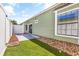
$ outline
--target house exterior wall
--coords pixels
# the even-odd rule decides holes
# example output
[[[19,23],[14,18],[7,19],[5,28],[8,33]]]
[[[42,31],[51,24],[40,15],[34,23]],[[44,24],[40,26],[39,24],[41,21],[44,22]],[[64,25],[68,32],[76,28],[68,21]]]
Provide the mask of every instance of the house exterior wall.
[[[32,25],[32,31],[33,33],[31,34],[34,34],[42,36],[49,38],[55,39],[63,41],[65,41],[73,43],[78,44],[78,38],[74,38],[70,37],[72,38],[68,37],[56,36],[55,33],[55,12],[56,10],[53,11],[52,9],[49,10],[43,13],[42,14],[32,18],[29,20],[25,22],[24,21],[24,25],[32,23],[33,27]],[[76,5],[70,6],[70,7],[60,11],[60,12],[71,9],[75,7],[78,7],[79,5],[79,4],[74,4]],[[36,22],[33,20],[38,20],[38,23],[34,23]]]
[[[30,24],[34,24],[34,19],[30,19],[30,22],[28,19],[27,22],[23,23],[24,27],[24,31],[25,33],[29,33],[29,26]],[[26,28],[26,24],[27,26],[27,31]]]
[[[34,23],[33,28],[33,33],[34,33],[38,35],[50,38],[52,38],[54,36],[52,35],[53,31],[52,33],[53,27],[52,28],[53,24],[53,21],[52,23],[53,17],[51,17],[55,15],[51,14],[54,12],[50,11],[52,10],[48,11],[36,17],[35,20],[38,20],[38,23],[35,23],[34,21],[33,25]]]

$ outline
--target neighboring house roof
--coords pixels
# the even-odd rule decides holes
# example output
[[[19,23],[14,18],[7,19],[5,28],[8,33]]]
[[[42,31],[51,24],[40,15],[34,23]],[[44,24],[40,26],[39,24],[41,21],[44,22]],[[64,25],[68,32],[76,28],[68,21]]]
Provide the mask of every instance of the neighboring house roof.
[[[22,24],[31,19],[44,13],[45,12],[51,10],[49,9],[55,10],[59,9],[65,6],[67,6],[73,3],[57,3],[53,5],[39,13],[30,18],[22,23],[20,24]]]

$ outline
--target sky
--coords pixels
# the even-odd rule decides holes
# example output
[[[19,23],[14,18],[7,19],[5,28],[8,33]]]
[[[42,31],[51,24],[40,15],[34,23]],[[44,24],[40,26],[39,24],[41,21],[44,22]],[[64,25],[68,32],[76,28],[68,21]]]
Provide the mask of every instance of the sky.
[[[16,20],[18,24],[19,24],[27,20],[33,16],[39,13],[45,9],[51,6],[52,5],[56,4],[54,3],[3,3],[3,8],[5,9],[7,16],[8,14],[8,19],[12,20]]]

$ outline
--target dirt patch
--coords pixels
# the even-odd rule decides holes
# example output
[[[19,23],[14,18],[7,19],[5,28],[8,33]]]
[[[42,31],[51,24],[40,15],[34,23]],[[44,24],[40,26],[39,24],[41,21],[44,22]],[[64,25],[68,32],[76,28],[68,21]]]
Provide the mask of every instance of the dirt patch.
[[[12,34],[12,38],[11,36],[9,43],[8,42],[7,46],[14,46],[19,45],[20,42],[19,41],[15,34]]]

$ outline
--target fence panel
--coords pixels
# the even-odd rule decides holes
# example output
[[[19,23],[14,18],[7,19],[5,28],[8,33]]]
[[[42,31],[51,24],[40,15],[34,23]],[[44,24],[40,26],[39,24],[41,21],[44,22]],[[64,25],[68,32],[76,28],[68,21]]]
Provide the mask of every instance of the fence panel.
[[[5,28],[6,30],[5,23],[6,25],[5,20],[6,19],[5,14],[1,7],[0,8],[0,56],[4,50],[6,46],[5,45],[6,41],[5,43],[6,36],[5,32],[6,34],[6,32]]]

